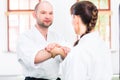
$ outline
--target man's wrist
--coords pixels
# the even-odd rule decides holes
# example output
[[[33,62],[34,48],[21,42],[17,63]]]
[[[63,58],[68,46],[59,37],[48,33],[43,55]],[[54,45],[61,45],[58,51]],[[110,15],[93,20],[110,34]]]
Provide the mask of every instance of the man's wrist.
[[[53,52],[52,54],[50,51],[46,50],[46,47],[44,50],[51,55],[51,58],[54,58]]]
[[[50,53],[52,58],[56,57],[54,56],[53,53],[49,52]]]

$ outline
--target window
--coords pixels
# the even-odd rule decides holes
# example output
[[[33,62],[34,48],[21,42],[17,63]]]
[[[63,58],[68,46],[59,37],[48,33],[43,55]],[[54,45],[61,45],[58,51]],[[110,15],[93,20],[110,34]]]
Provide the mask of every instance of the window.
[[[8,18],[7,16],[8,20],[8,51],[12,51],[15,52],[16,50],[16,42],[18,38],[18,35],[28,29],[32,26],[33,26],[35,21],[34,20],[31,13],[32,13],[33,10],[35,6],[40,0],[8,0],[8,13],[7,11]]]
[[[111,21],[110,23],[111,18],[110,5],[110,0],[88,0],[94,3],[97,7],[99,10],[98,20],[96,26],[96,30],[98,30],[101,36],[105,41],[110,48],[111,48],[111,23],[110,25]],[[84,1],[82,0],[76,0],[79,1]]]

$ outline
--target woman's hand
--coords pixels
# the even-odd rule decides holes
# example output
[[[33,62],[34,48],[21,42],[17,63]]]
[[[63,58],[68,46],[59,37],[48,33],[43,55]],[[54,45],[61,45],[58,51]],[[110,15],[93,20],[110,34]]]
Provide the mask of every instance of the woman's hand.
[[[59,46],[61,45],[54,43],[52,43],[48,45],[45,49],[47,52],[48,50],[49,54],[50,52],[53,58],[58,55],[61,55],[62,58],[65,58],[68,52],[69,53],[70,52],[70,48],[63,46]]]
[[[55,43],[51,43],[49,44],[45,47],[45,51],[46,50],[49,52],[56,47],[60,47],[60,45]]]

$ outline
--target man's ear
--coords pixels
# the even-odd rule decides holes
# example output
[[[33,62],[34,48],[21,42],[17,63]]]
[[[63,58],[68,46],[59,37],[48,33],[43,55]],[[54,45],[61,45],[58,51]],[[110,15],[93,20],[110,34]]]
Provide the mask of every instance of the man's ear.
[[[34,10],[32,14],[35,19],[37,16],[35,11]]]

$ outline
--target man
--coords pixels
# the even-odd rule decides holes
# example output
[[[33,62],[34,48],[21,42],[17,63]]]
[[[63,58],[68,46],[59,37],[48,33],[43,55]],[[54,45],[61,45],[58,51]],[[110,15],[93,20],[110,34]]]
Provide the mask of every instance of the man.
[[[62,61],[61,57],[63,58],[67,55],[65,53],[68,51],[66,47],[62,47],[56,43],[64,43],[62,37],[57,34],[49,30],[48,29],[51,24],[52,24],[53,20],[53,8],[51,4],[47,1],[42,1],[36,5],[35,10],[33,13],[33,17],[36,19],[36,25],[30,30],[29,30],[20,36],[17,47],[18,61],[22,64],[25,77],[25,80],[56,80],[58,76],[59,63]],[[60,51],[62,54],[59,53]],[[60,57],[59,54],[61,55]]]

